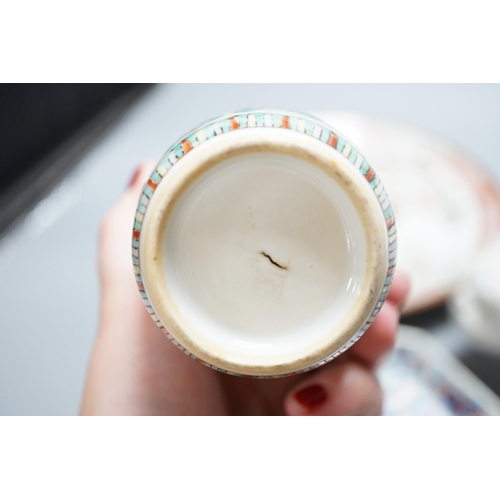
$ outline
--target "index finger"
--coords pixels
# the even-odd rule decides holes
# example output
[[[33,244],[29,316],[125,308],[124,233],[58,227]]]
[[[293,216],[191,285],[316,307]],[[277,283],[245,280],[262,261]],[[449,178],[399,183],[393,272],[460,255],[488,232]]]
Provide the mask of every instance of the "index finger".
[[[367,365],[372,367],[376,363],[393,348],[395,342],[400,315],[399,312],[406,299],[409,289],[409,281],[406,275],[401,271],[397,271],[388,297],[382,308],[370,327],[356,344],[352,346],[349,352]]]

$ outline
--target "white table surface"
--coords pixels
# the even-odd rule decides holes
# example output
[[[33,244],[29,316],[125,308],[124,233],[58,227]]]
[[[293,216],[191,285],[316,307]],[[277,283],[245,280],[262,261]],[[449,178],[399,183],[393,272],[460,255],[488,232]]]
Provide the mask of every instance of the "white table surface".
[[[317,109],[337,109],[352,110],[399,118],[421,125],[458,143],[500,177],[500,85],[334,85],[178,85],[156,86],[131,107],[121,120],[101,139],[52,193],[0,242],[0,415],[73,415],[78,413],[85,373],[97,324],[99,295],[96,268],[97,234],[100,220],[105,211],[121,193],[139,162],[147,158],[158,159],[177,138],[200,122],[228,111],[260,106],[281,108],[312,112]]]

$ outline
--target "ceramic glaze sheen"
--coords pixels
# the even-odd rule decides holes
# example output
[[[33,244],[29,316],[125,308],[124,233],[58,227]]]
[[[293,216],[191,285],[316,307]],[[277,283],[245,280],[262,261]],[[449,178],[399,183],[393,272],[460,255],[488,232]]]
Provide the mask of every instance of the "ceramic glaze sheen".
[[[304,115],[295,116],[295,131],[290,128],[290,114],[245,113],[247,127],[242,127],[242,114],[213,121],[200,127],[168,151],[145,186],[134,227],[133,256],[139,288],[152,317],[172,341],[192,357],[215,369],[231,374],[267,378],[301,372],[321,365],[337,356],[355,342],[373,320],[387,295],[395,262],[395,229],[384,191],[363,174],[364,158],[335,132],[335,137],[349,146],[347,152],[332,147],[331,132]],[[209,138],[208,126],[214,132]],[[262,126],[257,123],[261,114]]]
[[[230,358],[247,358],[255,350],[271,364],[281,363],[292,354],[302,351],[305,345],[322,336],[346,314],[358,296],[361,280],[355,278],[364,275],[366,249],[362,225],[356,210],[344,192],[323,172],[306,162],[283,155],[256,153],[241,156],[221,163],[196,180],[179,201],[166,234],[164,255],[167,279],[171,284],[172,296],[184,316],[190,316],[193,326],[220,345]]]

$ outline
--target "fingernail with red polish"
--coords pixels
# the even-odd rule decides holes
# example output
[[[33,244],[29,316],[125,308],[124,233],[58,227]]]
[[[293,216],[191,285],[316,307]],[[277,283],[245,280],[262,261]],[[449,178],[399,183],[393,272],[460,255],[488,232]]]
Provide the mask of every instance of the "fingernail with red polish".
[[[131,179],[130,180],[128,187],[130,188],[130,187],[134,186],[138,179],[140,174],[141,168],[140,166],[139,166],[134,173]]]
[[[295,393],[294,397],[301,405],[305,407],[309,410],[311,410],[319,406],[325,402],[327,398],[327,394],[324,388],[318,384],[314,384],[303,389]]]

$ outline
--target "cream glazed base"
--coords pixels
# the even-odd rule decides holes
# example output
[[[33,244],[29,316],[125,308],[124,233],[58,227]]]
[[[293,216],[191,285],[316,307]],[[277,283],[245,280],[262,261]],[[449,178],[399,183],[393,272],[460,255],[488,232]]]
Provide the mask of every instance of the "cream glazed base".
[[[173,338],[196,358],[230,373],[257,376],[280,376],[313,367],[340,350],[362,330],[378,302],[385,283],[388,266],[388,241],[386,221],[378,199],[363,176],[341,153],[312,137],[291,130],[247,128],[221,135],[203,143],[178,160],[158,185],[151,199],[142,224],[139,252],[142,281],[154,313]]]

